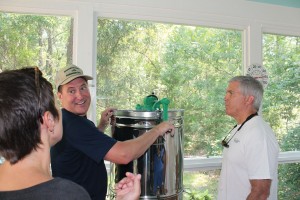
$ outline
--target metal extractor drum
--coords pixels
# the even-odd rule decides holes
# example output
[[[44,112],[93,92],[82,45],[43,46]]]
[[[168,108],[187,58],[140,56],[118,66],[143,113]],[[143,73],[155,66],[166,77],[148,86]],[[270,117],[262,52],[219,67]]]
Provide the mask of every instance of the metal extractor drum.
[[[141,192],[140,199],[158,199],[181,200],[183,196],[183,117],[183,110],[168,110],[168,120],[175,125],[175,130],[173,133],[169,133],[159,137],[141,157],[125,165],[115,164],[111,163],[110,178],[110,194],[112,200],[115,196],[113,191],[116,183],[124,177],[126,172],[140,173],[142,175],[141,184]],[[124,110],[116,110],[114,113],[115,121],[112,125],[112,137],[119,141],[123,141],[133,139],[147,133],[153,127],[161,122],[162,114],[160,111],[146,111]]]

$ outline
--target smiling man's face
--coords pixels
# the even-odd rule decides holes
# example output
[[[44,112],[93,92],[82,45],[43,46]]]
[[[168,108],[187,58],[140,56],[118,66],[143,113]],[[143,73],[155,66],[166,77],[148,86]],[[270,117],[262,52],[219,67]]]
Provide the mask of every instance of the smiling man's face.
[[[73,80],[66,84],[61,86],[61,92],[58,92],[57,95],[61,102],[63,108],[77,115],[84,116],[86,115],[90,105],[91,99],[87,81],[83,78],[80,77]]]

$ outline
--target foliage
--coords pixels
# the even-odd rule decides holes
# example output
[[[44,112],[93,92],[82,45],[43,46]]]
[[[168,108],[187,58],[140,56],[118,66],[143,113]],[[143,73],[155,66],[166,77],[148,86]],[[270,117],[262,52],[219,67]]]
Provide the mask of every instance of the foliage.
[[[174,102],[173,106],[179,108],[185,109],[185,151],[186,155],[203,155],[208,156],[220,154],[220,147],[218,142],[223,134],[224,122],[230,122],[224,114],[223,98],[227,83],[230,77],[239,72],[239,67],[241,64],[241,33],[237,31],[226,31],[197,27],[193,27],[177,26],[174,30],[168,42],[167,49],[164,57],[166,61],[162,74],[162,80],[168,89],[167,96]],[[230,54],[224,56],[219,52],[226,52],[233,47],[240,50],[235,54]]]
[[[212,196],[209,194],[208,190],[203,191],[205,192],[193,191],[186,191],[186,192],[188,195],[188,197],[184,199],[193,200],[212,200]]]
[[[281,151],[300,151],[300,146],[299,142],[300,136],[300,117],[299,113],[300,109],[300,66],[299,68],[300,52],[299,37],[289,37],[277,35],[265,34],[263,38],[264,48],[265,67],[267,68],[270,75],[270,84],[269,84],[265,95],[264,108],[264,115],[271,124],[281,144]],[[285,199],[298,200],[300,197],[299,187],[300,183],[300,163],[288,163],[279,166],[279,186],[278,195],[279,199]]]
[[[289,130],[295,128],[300,122],[300,117],[299,113],[300,109],[300,69],[299,65],[300,55],[300,48],[299,37],[289,37],[277,35],[273,35],[265,34],[263,38],[264,46],[264,57],[265,59],[264,64],[268,71],[270,78],[270,82],[267,88],[264,101],[264,115],[269,122],[270,122],[273,129],[277,135],[277,138],[281,141],[285,134],[289,133]]]
[[[279,199],[285,199],[296,200],[300,199],[300,193],[299,189],[300,181],[300,163],[293,163],[289,164],[284,164],[279,166],[279,191],[278,196],[279,194]],[[285,151],[291,151],[300,150],[300,124],[299,126],[292,130],[288,132],[288,134],[283,138],[283,142],[282,149]]]
[[[142,101],[140,94],[144,94],[143,97],[152,92],[156,88],[161,86],[158,78],[160,66],[158,66],[159,52],[155,53],[159,44],[156,42],[159,42],[158,38],[160,35],[154,34],[158,32],[158,28],[149,23],[145,22],[139,24],[129,23],[125,21],[113,20],[99,20],[98,42],[97,71],[98,77],[97,81],[98,85],[97,89],[98,99],[101,99],[105,101],[105,107],[107,104],[116,106],[120,109],[134,108],[136,104]],[[154,36],[157,40],[153,40]]]
[[[116,20],[99,19],[98,38],[98,92],[99,105],[103,107],[110,105],[119,109],[134,109],[136,104],[141,102],[142,98],[154,91],[157,96],[171,98],[170,107],[174,109],[185,109],[185,153],[193,155],[198,154],[207,156],[220,154],[221,150],[219,142],[224,135],[224,123],[228,122],[225,127],[232,124],[230,119],[224,115],[223,97],[227,81],[232,76],[238,74],[242,61],[241,32],[230,30],[222,30],[194,27],[143,22],[131,22]],[[234,49],[233,53],[230,49]]]
[[[70,33],[70,29],[71,21],[69,17],[47,16],[42,16],[7,13],[0,13],[0,69],[4,70],[7,69],[14,69],[26,66],[39,66],[49,81],[53,82],[53,74],[55,74],[57,69],[66,65],[67,59],[67,50]]]
[[[203,199],[204,197],[212,199],[216,199],[217,195],[217,188],[219,177],[220,170],[210,170],[208,171],[187,172],[184,172],[184,181],[183,179],[184,189],[184,199],[188,200],[189,199]]]

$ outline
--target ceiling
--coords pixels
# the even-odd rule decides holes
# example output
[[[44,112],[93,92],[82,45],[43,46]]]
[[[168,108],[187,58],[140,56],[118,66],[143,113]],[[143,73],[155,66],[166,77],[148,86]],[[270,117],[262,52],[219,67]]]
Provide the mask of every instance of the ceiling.
[[[262,3],[273,4],[283,6],[296,8],[300,8],[300,0],[250,0],[248,1],[253,1]]]

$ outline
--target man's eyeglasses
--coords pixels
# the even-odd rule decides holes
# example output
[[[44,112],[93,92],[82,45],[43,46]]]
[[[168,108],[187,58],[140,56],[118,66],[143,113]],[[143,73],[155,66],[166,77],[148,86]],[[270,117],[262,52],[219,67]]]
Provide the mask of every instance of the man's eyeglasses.
[[[231,129],[227,135],[221,142],[222,146],[226,148],[229,148],[229,143],[238,131],[241,130],[241,129],[245,123],[255,116],[259,115],[258,114],[257,112],[255,113],[254,113],[248,116],[246,119],[237,130],[227,141],[227,137],[230,135],[231,131],[238,125],[236,125]]]
[[[226,148],[229,148],[229,143],[237,132],[240,130],[238,129],[227,141],[227,139],[231,132],[237,125],[235,125],[229,132],[226,136],[221,142],[222,146]]]

